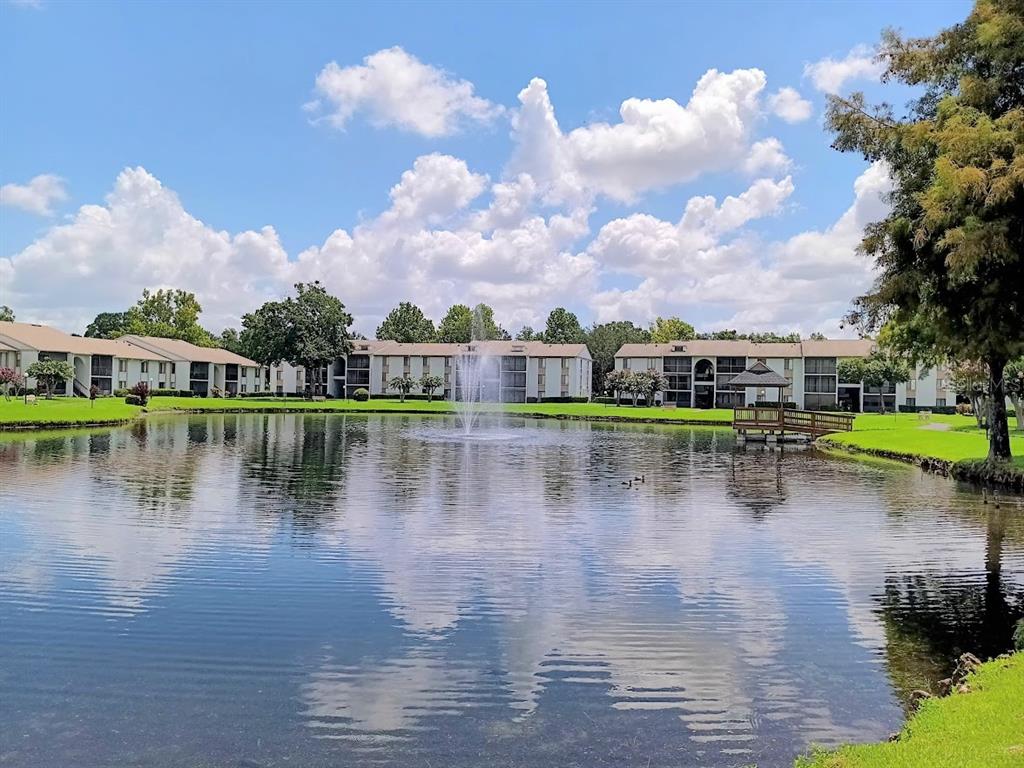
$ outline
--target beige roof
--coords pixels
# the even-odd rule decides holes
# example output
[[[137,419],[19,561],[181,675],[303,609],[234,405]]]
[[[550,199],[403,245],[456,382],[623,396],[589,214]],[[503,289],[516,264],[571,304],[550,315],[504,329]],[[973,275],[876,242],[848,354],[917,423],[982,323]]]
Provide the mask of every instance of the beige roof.
[[[203,347],[181,340],[147,336],[126,335],[118,339],[146,347],[157,352],[170,359],[221,364],[235,364],[247,366],[259,366],[256,362],[227,350],[215,347]]]
[[[39,324],[12,322],[0,322],[0,340],[12,348],[86,355],[109,355],[129,359],[164,361],[168,358],[142,346],[130,343],[124,340],[101,339],[71,335],[52,327]]]
[[[757,343],[744,340],[699,340],[681,341],[662,344],[627,344],[622,346],[616,354],[618,358],[633,357],[662,357],[668,355],[741,357],[756,358],[844,357],[863,357],[870,354],[875,345],[875,341],[868,339],[843,339],[839,340],[805,340],[797,343],[783,342]]]
[[[367,340],[355,340],[353,344],[353,354],[369,354],[393,356],[456,356],[465,354],[510,355],[520,354],[535,357],[581,357],[587,359],[591,358],[589,351],[585,344],[549,344],[533,341],[478,341],[467,344],[439,343],[402,343],[393,341]]]

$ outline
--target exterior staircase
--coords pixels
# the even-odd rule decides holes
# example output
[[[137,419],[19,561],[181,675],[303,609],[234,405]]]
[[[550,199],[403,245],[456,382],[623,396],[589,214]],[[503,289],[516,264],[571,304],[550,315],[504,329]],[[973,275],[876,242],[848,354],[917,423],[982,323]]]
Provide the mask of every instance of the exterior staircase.
[[[76,377],[73,382],[73,391],[75,396],[87,398],[89,397],[89,388]]]

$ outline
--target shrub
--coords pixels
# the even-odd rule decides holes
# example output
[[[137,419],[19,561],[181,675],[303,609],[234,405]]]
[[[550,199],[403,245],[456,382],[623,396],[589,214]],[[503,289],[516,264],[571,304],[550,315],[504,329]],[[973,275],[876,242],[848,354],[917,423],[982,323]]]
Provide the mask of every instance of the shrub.
[[[937,406],[917,405],[913,406],[905,405],[901,405],[898,410],[902,413],[917,413],[921,411],[929,411],[935,414],[950,415],[960,413],[959,406]],[[968,410],[968,415],[974,412],[972,410]]]
[[[360,388],[353,391],[352,399],[356,401],[363,402],[368,401],[370,397],[370,394],[368,390],[364,388]]]
[[[779,401],[756,401],[754,405],[756,407],[762,407],[779,408]],[[795,410],[798,409],[797,403],[793,402],[784,402],[782,405],[783,409],[791,409]]]
[[[130,395],[135,396],[139,401],[139,405],[146,405],[150,396],[150,388],[147,382],[140,381],[133,386],[130,390]]]
[[[12,389],[16,396],[19,390],[19,385],[22,381],[21,375],[12,368],[4,367],[0,369],[0,388],[3,392],[5,399],[9,399]]]
[[[1015,651],[1024,651],[1024,618],[1021,618],[1016,624],[1013,637]]]
[[[557,397],[541,397],[539,402],[546,403],[584,403],[588,402],[588,398],[584,397],[556,396]]]
[[[129,389],[119,388],[113,391],[113,395],[116,397],[125,397],[130,394]]]
[[[129,405],[141,406],[145,404],[138,395],[130,394],[125,397],[125,403]]]
[[[219,388],[213,386],[210,390],[210,396],[214,398],[219,398],[223,397],[223,391]]]
[[[973,406],[969,403],[962,403],[955,405],[956,413],[960,415],[973,416],[974,414]]]

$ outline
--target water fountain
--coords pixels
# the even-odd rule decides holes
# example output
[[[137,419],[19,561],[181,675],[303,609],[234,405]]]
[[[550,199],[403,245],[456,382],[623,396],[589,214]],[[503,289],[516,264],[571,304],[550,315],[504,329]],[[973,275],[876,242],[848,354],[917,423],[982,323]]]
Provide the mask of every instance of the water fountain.
[[[471,341],[454,359],[455,384],[453,391],[455,411],[465,439],[479,439],[481,435],[478,428],[481,413],[485,410],[484,402],[497,401],[497,392],[500,391],[499,373],[497,369],[498,360],[486,353],[486,341],[487,335],[480,304],[473,311],[471,331]],[[488,390],[493,382],[493,394]]]

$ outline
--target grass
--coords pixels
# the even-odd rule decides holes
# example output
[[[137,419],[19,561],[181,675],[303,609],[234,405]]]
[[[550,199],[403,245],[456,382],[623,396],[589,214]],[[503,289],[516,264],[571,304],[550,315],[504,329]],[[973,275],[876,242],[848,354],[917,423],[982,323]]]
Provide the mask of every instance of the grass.
[[[33,404],[26,405],[23,399],[0,400],[0,428],[43,427],[71,426],[93,424],[115,424],[134,419],[141,411],[140,407],[127,405],[122,398],[99,398],[93,403],[83,398],[55,397],[51,400],[40,398]]]
[[[967,680],[972,692],[924,701],[918,712],[910,719],[897,741],[863,745],[848,745],[832,751],[821,751],[796,761],[797,768],[1015,768],[1024,765],[1024,652],[985,663]]]
[[[853,432],[828,435],[820,440],[823,444],[875,453],[954,462],[969,459],[984,459],[988,451],[988,439],[972,417],[960,416],[933,416],[930,425],[943,424],[950,428],[946,431],[940,431],[920,422],[916,414],[883,415],[875,414],[863,414],[855,420]],[[1024,434],[1011,432],[1011,448],[1018,462],[1024,466]]]
[[[350,400],[305,401],[297,398],[235,398],[229,399],[162,397],[153,397],[147,409],[151,411],[243,411],[304,410],[334,412],[373,412],[450,413],[455,411],[452,402],[440,400],[433,401],[411,400],[402,403],[396,399],[377,399],[361,402]],[[654,420],[685,423],[691,422],[731,424],[732,409],[655,408],[619,406],[594,403],[529,403],[525,404],[496,404],[483,406],[486,412],[547,416],[561,418],[635,420]]]

